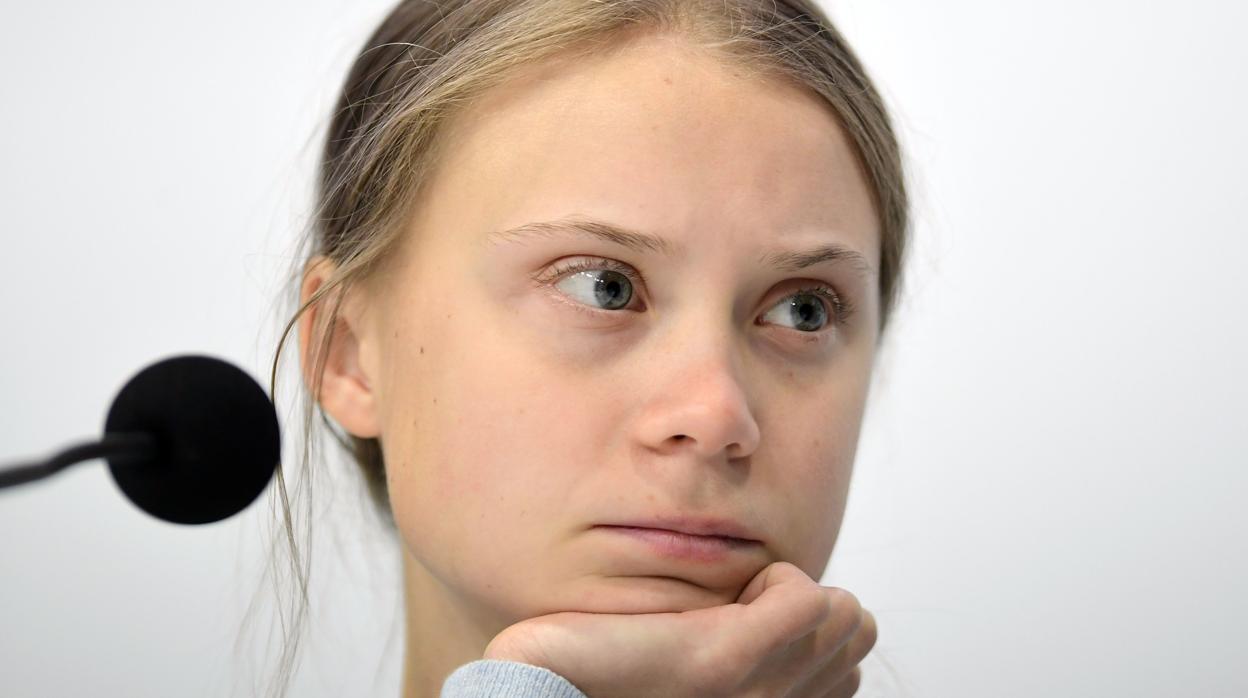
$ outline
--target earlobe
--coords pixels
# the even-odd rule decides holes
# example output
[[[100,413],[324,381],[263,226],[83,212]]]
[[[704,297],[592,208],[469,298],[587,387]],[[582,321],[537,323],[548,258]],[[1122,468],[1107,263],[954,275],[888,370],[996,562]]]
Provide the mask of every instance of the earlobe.
[[[360,359],[360,345],[366,338],[356,299],[348,292],[329,331],[330,338],[325,357],[320,388],[319,402],[323,410],[350,434],[362,438],[377,438],[380,434],[377,412],[377,400],[367,372]],[[326,330],[322,327],[337,302],[337,294],[342,292],[336,289],[320,299],[304,313],[299,322],[301,375],[308,391],[313,392],[316,354],[322,350]],[[305,272],[300,303],[306,302],[327,279],[332,271],[332,263],[321,258],[316,264],[310,264]]]

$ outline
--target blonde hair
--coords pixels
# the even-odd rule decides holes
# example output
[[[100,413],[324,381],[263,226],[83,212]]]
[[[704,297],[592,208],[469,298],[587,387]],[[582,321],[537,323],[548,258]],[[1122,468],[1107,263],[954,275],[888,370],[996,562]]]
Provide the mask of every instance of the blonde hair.
[[[318,255],[335,263],[331,275],[288,320],[274,355],[270,389],[275,401],[278,364],[287,338],[303,313],[333,293],[330,312],[318,312],[311,335],[313,387],[303,404],[302,474],[307,475],[314,409],[319,405],[325,357],[345,291],[376,279],[410,220],[421,188],[438,161],[441,126],[493,86],[505,82],[515,68],[548,59],[606,52],[643,33],[680,36],[739,70],[811,89],[832,107],[851,142],[868,181],[880,224],[879,334],[882,339],[898,293],[908,233],[908,201],[898,143],[883,101],[849,46],[815,2],[801,0],[404,0],[392,9],[365,44],[349,72],[330,122],[319,169],[314,217],[301,243],[311,251],[289,275],[297,290],[307,264]],[[285,695],[297,649],[298,628],[307,610],[308,560],[299,556],[283,470],[276,472],[291,571],[298,585],[298,604],[292,607],[276,678],[276,695]],[[353,459],[363,477],[371,502],[394,530],[379,440],[340,434],[322,411],[325,428]]]

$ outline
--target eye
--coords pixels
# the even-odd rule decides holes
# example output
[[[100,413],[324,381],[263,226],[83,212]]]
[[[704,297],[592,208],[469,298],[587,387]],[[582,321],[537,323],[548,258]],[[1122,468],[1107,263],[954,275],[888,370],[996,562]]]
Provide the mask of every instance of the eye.
[[[574,306],[585,312],[598,315],[627,307],[636,295],[635,289],[640,283],[640,275],[628,265],[606,258],[585,258],[555,267],[542,282],[557,288],[575,301]],[[837,326],[845,324],[854,310],[853,305],[830,286],[821,284],[796,291],[774,306],[762,319],[792,328],[809,335],[818,334],[830,321]]]
[[[832,288],[827,286],[817,286],[810,288],[802,289],[788,296],[769,311],[763,318],[769,321],[777,321],[781,324],[790,319],[794,322],[793,328],[806,333],[816,333],[829,323],[829,317],[836,326],[845,324],[853,310],[852,306]]]
[[[627,307],[635,295],[634,288],[639,276],[629,266],[608,259],[583,259],[558,267],[550,275],[557,280],[549,283],[583,305],[597,311],[612,311]]]

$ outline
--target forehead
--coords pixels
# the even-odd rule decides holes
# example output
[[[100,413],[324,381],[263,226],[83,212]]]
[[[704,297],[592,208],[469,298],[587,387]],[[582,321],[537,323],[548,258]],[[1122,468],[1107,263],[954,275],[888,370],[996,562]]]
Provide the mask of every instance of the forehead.
[[[736,244],[753,248],[771,248],[776,241],[836,240],[860,250],[878,267],[878,225],[865,176],[830,106],[814,93],[774,79],[743,77],[726,63],[675,38],[655,36],[634,40],[620,50],[586,59],[550,61],[522,68],[452,119],[443,133],[442,159],[429,186],[428,206],[456,205],[461,221],[467,206],[478,234],[535,220],[549,220],[575,213],[591,214],[684,240],[691,248],[705,243]]]

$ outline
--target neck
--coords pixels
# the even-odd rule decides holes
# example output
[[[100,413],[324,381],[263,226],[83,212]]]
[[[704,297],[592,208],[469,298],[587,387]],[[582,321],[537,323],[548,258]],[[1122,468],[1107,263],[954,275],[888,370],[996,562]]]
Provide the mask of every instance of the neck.
[[[485,612],[431,574],[428,569],[405,549],[403,555],[405,611],[407,628],[402,691],[402,698],[439,698],[443,681],[459,666],[481,658],[487,645],[502,628],[490,630],[496,625]]]

